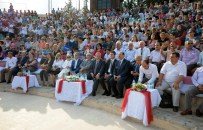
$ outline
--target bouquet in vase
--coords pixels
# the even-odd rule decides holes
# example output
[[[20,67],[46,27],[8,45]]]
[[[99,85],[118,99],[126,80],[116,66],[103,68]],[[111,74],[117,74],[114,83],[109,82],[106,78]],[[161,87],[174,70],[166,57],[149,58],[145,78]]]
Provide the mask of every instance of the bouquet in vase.
[[[142,92],[147,90],[147,89],[146,85],[140,84],[142,83],[136,83],[138,84],[133,84],[132,87],[134,91]]]

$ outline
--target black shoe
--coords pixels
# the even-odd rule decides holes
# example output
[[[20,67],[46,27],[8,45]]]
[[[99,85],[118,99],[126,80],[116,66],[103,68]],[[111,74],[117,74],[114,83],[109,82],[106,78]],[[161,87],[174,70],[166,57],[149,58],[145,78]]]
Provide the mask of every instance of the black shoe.
[[[91,94],[92,96],[96,96],[96,92],[92,92]]]
[[[116,99],[120,99],[124,97],[122,96],[118,95],[120,96],[116,96]]]
[[[118,95],[113,95],[115,94],[111,95],[111,97],[116,97]]]
[[[11,82],[12,81],[8,81],[7,84],[10,84]]]
[[[179,111],[179,107],[175,106],[174,105],[173,110],[174,112],[178,112]]]
[[[203,114],[203,112],[202,114],[198,108],[196,111],[196,116],[201,117]]]
[[[107,93],[106,89],[102,95],[103,95],[103,96],[107,94]]]
[[[110,96],[111,94],[111,92],[109,90],[106,95],[106,96]]]
[[[4,80],[0,82],[1,83],[3,83],[7,81],[5,80]]]

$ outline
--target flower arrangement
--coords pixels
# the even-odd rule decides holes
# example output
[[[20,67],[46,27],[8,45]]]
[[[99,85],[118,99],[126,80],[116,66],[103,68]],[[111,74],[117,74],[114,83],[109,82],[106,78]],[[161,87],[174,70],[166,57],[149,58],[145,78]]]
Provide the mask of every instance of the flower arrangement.
[[[71,82],[73,82],[80,79],[79,78],[77,75],[69,75],[71,76],[67,76],[66,79],[65,77],[66,81]]]
[[[147,90],[146,86],[140,83],[136,83],[138,84],[133,84],[133,86],[132,87],[134,91],[143,92],[141,91],[146,91]]]
[[[17,73],[17,76],[26,76],[26,74],[25,73],[20,71],[20,72]]]

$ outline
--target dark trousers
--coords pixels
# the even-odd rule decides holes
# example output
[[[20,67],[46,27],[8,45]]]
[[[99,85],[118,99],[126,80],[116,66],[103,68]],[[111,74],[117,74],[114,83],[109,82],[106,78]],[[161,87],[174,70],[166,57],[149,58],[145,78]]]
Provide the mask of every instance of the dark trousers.
[[[93,88],[92,92],[96,92],[98,88],[100,81],[100,79],[96,80],[98,79],[92,77],[91,74],[87,74],[87,79],[89,80],[93,80]]]
[[[159,73],[161,69],[163,65],[162,61],[161,63],[157,62],[152,62],[152,64],[156,65]]]
[[[185,92],[185,110],[191,110],[192,106],[192,103],[191,105],[192,101],[192,97],[193,98],[198,94],[203,94],[203,91],[199,90],[196,86],[192,86],[192,88],[191,86],[189,90]],[[203,103],[197,108],[199,109],[202,114],[203,112]]]
[[[110,80],[110,84],[112,85],[112,90],[115,96],[119,96],[122,97],[123,95],[123,91],[126,80],[128,77],[119,77],[121,78],[116,81],[115,81],[113,76]]]
[[[100,78],[100,82],[102,87],[104,90],[109,92],[110,94],[112,90],[112,88],[110,83],[110,79],[114,76],[111,76],[107,79],[104,78],[104,76]],[[106,86],[107,83],[107,88]]]
[[[17,74],[21,69],[18,67],[14,67],[16,68],[13,68],[9,74],[8,81],[6,82],[11,82],[11,81],[12,75],[13,77],[17,75]]]
[[[187,76],[192,76],[192,70],[198,65],[194,64],[190,64],[192,65],[187,65]]]
[[[9,76],[12,77],[11,70],[9,69],[3,69],[1,72],[1,81],[5,81],[5,73],[9,73]],[[10,79],[11,79],[11,78],[10,77]]]
[[[40,73],[40,77],[41,81],[44,81],[45,78],[45,81],[48,81],[48,77],[49,69],[48,71],[46,70],[42,70]]]

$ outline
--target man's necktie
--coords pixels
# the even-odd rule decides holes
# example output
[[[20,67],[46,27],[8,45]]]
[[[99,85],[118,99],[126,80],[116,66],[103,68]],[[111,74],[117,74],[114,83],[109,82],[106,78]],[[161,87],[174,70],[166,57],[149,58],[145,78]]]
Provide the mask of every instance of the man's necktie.
[[[143,54],[143,49],[141,47],[141,57]]]
[[[94,74],[96,74],[97,66],[98,66],[98,62],[97,60],[95,66],[94,70]]]

